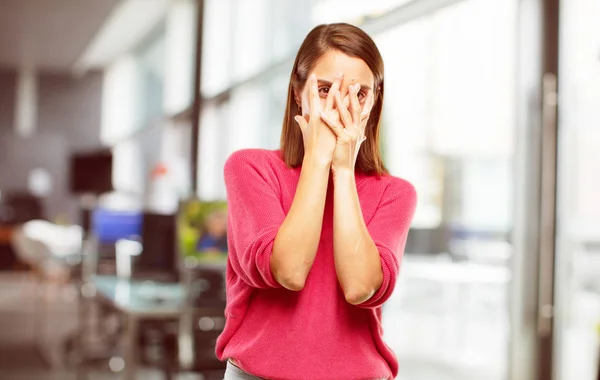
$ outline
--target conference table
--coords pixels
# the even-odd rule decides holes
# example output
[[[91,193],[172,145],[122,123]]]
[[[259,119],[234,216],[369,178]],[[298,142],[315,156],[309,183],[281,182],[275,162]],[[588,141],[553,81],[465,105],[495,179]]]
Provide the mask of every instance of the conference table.
[[[91,309],[91,303],[96,302],[104,304],[125,318],[125,329],[120,343],[122,348],[124,365],[122,378],[126,380],[132,380],[136,378],[139,354],[137,341],[140,323],[144,321],[180,321],[189,306],[185,281],[187,272],[198,267],[225,270],[226,260],[196,260],[184,270],[182,282],[167,282],[136,278],[120,278],[116,276],[107,276],[97,275],[91,276],[87,282],[82,285],[82,313],[88,313]],[[83,378],[87,373],[85,366],[80,366],[78,373],[78,378]],[[87,332],[84,328],[81,332],[81,339],[85,339]],[[90,315],[81,314],[81,320],[86,320]]]

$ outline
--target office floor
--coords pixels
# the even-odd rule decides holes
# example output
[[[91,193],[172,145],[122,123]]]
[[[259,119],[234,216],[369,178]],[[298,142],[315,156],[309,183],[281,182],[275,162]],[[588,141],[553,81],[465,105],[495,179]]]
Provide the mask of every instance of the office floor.
[[[400,380],[505,380],[509,328],[507,312],[506,287],[501,282],[481,284],[464,282],[449,284],[441,282],[434,278],[402,275],[397,290],[384,309],[384,325],[385,339],[400,358]],[[22,274],[0,273],[0,357],[0,380],[67,380],[76,378],[71,371],[48,371],[42,359],[33,347],[34,337],[34,308],[33,297],[34,289],[30,278]],[[89,380],[107,380],[118,379],[117,375],[107,371],[94,373]],[[68,324],[74,321],[59,316],[56,320],[65,326],[53,325],[54,332],[69,328]],[[148,380],[161,379],[161,375],[146,369],[138,378]],[[69,314],[75,312],[64,306],[69,304],[68,299],[53,312]],[[187,375],[179,378],[183,380],[198,378]]]
[[[480,348],[483,344],[469,340],[472,335],[477,336],[477,329],[486,327],[471,325],[466,332],[465,339],[460,339],[459,331],[450,334],[455,327],[451,316],[437,317],[439,313],[430,307],[438,303],[442,295],[422,284],[404,284],[406,292],[410,292],[411,298],[406,300],[402,293],[397,293],[384,309],[384,320],[387,342],[399,355],[401,363],[401,371],[400,380],[440,380],[501,379],[501,376],[491,376],[489,363],[484,361],[479,369],[472,366],[458,366],[453,355],[458,344]],[[35,305],[33,301],[34,287],[30,278],[22,274],[0,274],[0,321],[0,369],[0,379],[13,380],[63,380],[74,379],[74,374],[69,371],[48,371],[41,356],[34,348],[34,317]],[[69,306],[68,292],[61,301],[54,298],[59,305],[52,310],[53,326],[48,339],[52,341],[52,334],[68,330],[74,323],[71,318],[60,317],[75,313],[73,305]],[[117,379],[118,376],[109,372],[96,372],[89,380],[102,380]],[[148,370],[140,377],[148,380],[161,379],[160,375]],[[496,339],[487,334],[486,340],[491,340],[487,345],[493,350]],[[407,301],[412,302],[413,311],[409,312],[403,311]],[[485,376],[479,371],[486,367]],[[42,331],[44,336],[48,336],[48,331]],[[49,297],[61,297],[57,293]],[[495,334],[502,334],[498,329]],[[431,360],[433,354],[437,359]]]

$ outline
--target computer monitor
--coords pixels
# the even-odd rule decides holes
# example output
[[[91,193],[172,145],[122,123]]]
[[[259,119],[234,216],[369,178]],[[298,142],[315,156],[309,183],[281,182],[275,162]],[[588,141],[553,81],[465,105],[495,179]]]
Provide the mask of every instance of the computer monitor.
[[[134,261],[132,275],[135,277],[142,277],[146,276],[151,277],[165,278],[171,280],[177,280],[179,276],[179,264],[176,237],[176,215],[168,215],[144,212],[142,220],[142,232],[141,236],[142,252]]]
[[[14,192],[6,194],[0,202],[0,223],[12,225],[17,224],[21,224],[31,220],[44,218],[44,209],[42,199],[26,192]]]
[[[71,156],[69,163],[70,166],[69,171],[70,175],[69,187],[72,194],[94,194],[99,195],[113,190],[112,176],[113,162],[113,156],[111,151],[100,151],[96,152],[78,153]]]

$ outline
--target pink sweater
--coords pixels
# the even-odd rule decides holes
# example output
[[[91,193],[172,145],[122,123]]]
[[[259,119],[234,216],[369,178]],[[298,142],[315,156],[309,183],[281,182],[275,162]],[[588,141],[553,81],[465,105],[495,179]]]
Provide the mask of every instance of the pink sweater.
[[[270,270],[270,257],[275,237],[291,205],[299,178],[300,169],[287,168],[277,151],[257,150],[243,150],[234,153],[225,164],[225,178],[229,207],[229,256],[227,268],[227,290],[226,325],[217,342],[217,357],[222,360],[232,358],[248,373],[262,378],[278,380],[366,380],[395,378],[398,371],[398,363],[394,354],[382,339],[381,306],[391,295],[395,285],[410,223],[415,210],[416,194],[412,185],[406,181],[390,176],[376,177],[356,173],[356,183],[364,217],[369,231],[380,252],[383,272],[383,284],[373,297],[363,304],[355,306],[347,303],[337,280],[333,256],[333,224],[331,179],[326,201],[321,240],[315,260],[302,291],[294,292],[281,287],[274,279]]]

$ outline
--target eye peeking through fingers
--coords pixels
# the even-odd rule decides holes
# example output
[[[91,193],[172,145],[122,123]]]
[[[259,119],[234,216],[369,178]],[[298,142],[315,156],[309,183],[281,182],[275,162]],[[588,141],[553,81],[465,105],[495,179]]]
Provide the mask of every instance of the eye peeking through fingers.
[[[365,98],[366,100],[367,95],[365,91],[360,91],[357,93],[357,97],[360,102],[364,102]]]
[[[331,86],[319,86],[318,91],[320,97],[325,98],[326,98],[329,93],[330,87]]]

